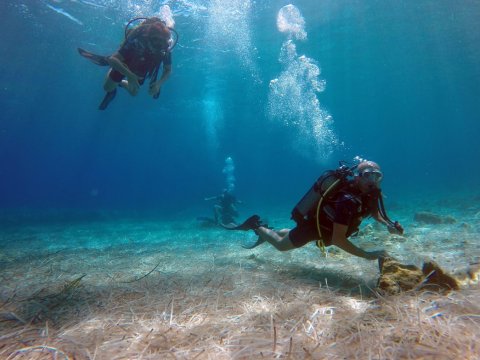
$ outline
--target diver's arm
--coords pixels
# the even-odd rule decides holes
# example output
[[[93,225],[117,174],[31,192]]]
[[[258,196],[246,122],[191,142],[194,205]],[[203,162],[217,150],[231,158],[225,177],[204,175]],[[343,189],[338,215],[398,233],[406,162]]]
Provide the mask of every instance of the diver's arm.
[[[372,217],[378,222],[388,227],[389,225],[389,223],[383,218],[378,210],[378,209],[372,213]]]
[[[389,256],[384,250],[378,251],[367,252],[359,248],[352,243],[347,239],[346,234],[348,229],[347,225],[337,223],[333,223],[332,245],[336,246],[353,255],[364,258],[370,260],[374,260],[379,258]]]
[[[386,226],[389,233],[393,234],[402,235],[404,230],[400,223],[396,220],[393,224],[385,219],[383,217],[380,212],[377,209],[372,215],[373,218],[378,222]]]
[[[150,95],[154,96],[159,93],[160,89],[163,84],[169,77],[172,71],[172,67],[171,65],[167,65],[163,64],[163,70],[162,75],[159,80],[156,81],[150,84],[149,93]]]
[[[159,87],[168,79],[171,74],[172,70],[172,65],[164,65],[162,75],[160,79],[156,81]]]
[[[214,197],[208,197],[204,198],[205,201],[216,200],[217,198],[217,196],[212,196]]]

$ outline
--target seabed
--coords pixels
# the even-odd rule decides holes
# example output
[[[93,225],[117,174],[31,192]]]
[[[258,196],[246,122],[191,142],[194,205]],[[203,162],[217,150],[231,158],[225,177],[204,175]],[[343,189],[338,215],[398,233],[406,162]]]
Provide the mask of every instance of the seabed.
[[[456,201],[431,204],[439,215],[454,218],[455,222],[434,225],[414,222],[412,212],[403,210],[399,219],[407,229],[405,237],[392,235],[370,223],[353,241],[365,249],[378,249],[383,245],[387,251],[405,263],[420,265],[424,259],[432,259],[460,281],[461,290],[443,292],[427,288],[392,294],[384,294],[376,288],[379,271],[376,262],[356,258],[338,250],[330,249],[325,259],[313,244],[291,252],[280,253],[266,243],[252,250],[242,249],[241,243],[255,240],[252,234],[202,227],[193,219],[181,221],[164,221],[157,219],[99,219],[84,221],[32,222],[28,225],[10,219],[5,221],[0,232],[2,248],[0,254],[0,359],[7,359],[410,359],[480,359],[480,290],[478,285],[480,216],[480,203],[467,207]],[[286,215],[279,214],[268,218],[269,224],[277,228],[292,226]]]

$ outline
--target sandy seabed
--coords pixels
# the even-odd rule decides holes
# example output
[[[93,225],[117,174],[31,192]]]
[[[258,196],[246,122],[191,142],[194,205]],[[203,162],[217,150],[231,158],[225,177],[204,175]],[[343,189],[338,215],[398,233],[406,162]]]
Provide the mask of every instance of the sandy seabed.
[[[379,275],[377,262],[359,259],[330,247],[326,259],[313,244],[287,253],[280,253],[267,244],[248,250],[241,248],[240,243],[255,241],[254,234],[202,227],[195,221],[115,220],[10,224],[0,229],[0,359],[259,359],[268,358],[291,359],[480,359],[480,289],[478,283],[480,206],[467,208],[449,203],[439,210],[440,214],[455,217],[455,223],[433,225],[414,222],[412,212],[401,219],[407,229],[405,237],[391,235],[369,223],[354,241],[366,250],[384,248],[403,262],[418,265],[425,259],[433,259],[445,270],[461,280],[461,290],[443,293],[427,289],[391,295],[382,294],[375,286]],[[276,228],[292,225],[288,220],[280,216],[267,219]]]

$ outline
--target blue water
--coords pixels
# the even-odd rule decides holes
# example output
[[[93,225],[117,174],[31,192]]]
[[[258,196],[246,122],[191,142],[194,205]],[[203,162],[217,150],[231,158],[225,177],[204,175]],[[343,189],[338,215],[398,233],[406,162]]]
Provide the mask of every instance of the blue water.
[[[206,206],[202,198],[218,193],[225,187],[224,160],[230,155],[235,163],[235,191],[249,209],[259,212],[274,206],[284,209],[286,219],[292,207],[321,172],[357,155],[379,162],[385,172],[384,189],[390,203],[406,206],[409,196],[447,198],[454,193],[479,194],[480,81],[480,1],[378,1],[310,0],[292,1],[303,17],[306,39],[291,38],[297,53],[287,64],[279,62],[282,45],[289,37],[277,28],[277,13],[289,1],[46,1],[5,0],[1,5],[4,32],[0,47],[0,205],[7,213],[16,209],[53,210],[156,212],[175,217],[197,214]],[[165,3],[170,6],[180,39],[173,53],[173,74],[164,86],[159,100],[150,99],[144,86],[136,99],[121,91],[105,112],[96,109],[103,96],[102,84],[106,69],[93,65],[77,54],[77,46],[102,54],[112,54],[122,40],[124,23],[136,16],[153,16]],[[292,102],[278,97],[272,114],[270,83],[284,72],[299,92]],[[303,64],[318,66],[321,74],[307,73],[290,79],[300,56],[305,55]],[[324,125],[319,134],[311,135],[314,125]]]

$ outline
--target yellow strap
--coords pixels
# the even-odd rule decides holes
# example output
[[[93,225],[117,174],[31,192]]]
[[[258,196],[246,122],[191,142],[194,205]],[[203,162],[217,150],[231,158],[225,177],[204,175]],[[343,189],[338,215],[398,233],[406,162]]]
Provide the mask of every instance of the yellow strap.
[[[326,254],[326,250],[325,245],[323,239],[321,239],[316,241],[316,245],[320,250],[323,256],[325,257],[327,256]]]
[[[324,193],[321,197],[317,205],[316,216],[316,221],[317,229],[319,236],[320,239],[316,241],[317,248],[318,247],[319,247],[323,256],[326,257],[326,250],[324,241],[322,237],[320,226],[319,216],[320,214],[320,207],[324,199],[332,189],[335,186],[340,182],[340,179],[337,179]]]

